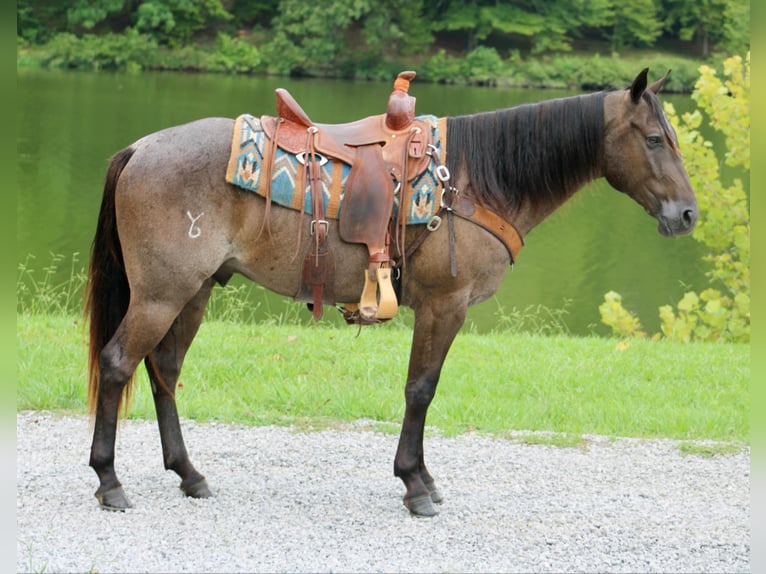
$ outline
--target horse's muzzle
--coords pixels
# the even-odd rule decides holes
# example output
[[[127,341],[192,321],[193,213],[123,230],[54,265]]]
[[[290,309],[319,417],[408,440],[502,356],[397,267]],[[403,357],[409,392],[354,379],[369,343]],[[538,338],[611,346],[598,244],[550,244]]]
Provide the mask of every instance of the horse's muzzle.
[[[658,221],[658,231],[663,235],[667,237],[674,237],[689,234],[694,228],[697,222],[699,213],[696,201],[692,202],[671,202],[663,203],[661,211],[656,217]]]

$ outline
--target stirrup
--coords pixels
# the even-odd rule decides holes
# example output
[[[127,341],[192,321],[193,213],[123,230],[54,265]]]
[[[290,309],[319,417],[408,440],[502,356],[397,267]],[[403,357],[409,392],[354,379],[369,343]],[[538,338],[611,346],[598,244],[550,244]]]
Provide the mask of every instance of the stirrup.
[[[378,288],[380,294],[378,311],[377,316],[378,319],[390,319],[396,315],[398,308],[397,298],[391,282],[391,268],[378,268],[376,271]]]
[[[359,305],[359,313],[363,320],[368,321],[390,319],[396,315],[398,308],[397,300],[391,280],[391,268],[376,268],[374,276],[370,270],[364,270],[365,283]]]
[[[361,318],[365,321],[370,321],[375,319],[378,314],[377,287],[377,277],[370,278],[371,274],[370,270],[364,269],[364,278],[365,282],[359,305],[359,311]]]

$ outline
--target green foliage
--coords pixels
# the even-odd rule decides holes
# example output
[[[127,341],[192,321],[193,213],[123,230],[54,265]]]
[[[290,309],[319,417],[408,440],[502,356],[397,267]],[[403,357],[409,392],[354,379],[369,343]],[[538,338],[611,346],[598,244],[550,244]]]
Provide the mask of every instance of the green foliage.
[[[482,44],[503,51],[509,47],[533,55],[568,52],[577,38],[607,42],[613,49],[634,46],[652,47],[658,39],[677,39],[697,47],[704,56],[716,50],[743,55],[749,48],[749,0],[636,0],[627,3],[614,0],[516,0],[512,2],[491,0],[442,0],[433,4],[422,0],[394,0],[383,3],[370,0],[319,0],[314,3],[301,3],[296,0],[146,0],[125,2],[121,0],[17,0],[17,29],[19,39],[33,45],[44,44],[59,33],[121,33],[131,26],[151,36],[161,45],[182,46],[194,41],[212,39],[219,32],[246,34],[250,31],[264,34],[266,41],[285,38],[297,43],[300,52],[310,57],[317,46],[332,47],[338,41],[346,52],[357,54],[331,62],[339,66],[365,52],[383,58],[435,53],[441,46],[433,32],[444,32],[465,39],[461,52],[466,54]],[[303,31],[311,38],[303,45]]]
[[[345,30],[370,10],[371,1],[365,0],[320,0],[310,3],[299,0],[281,0],[280,11],[273,21],[273,39],[262,48],[269,73],[303,75],[332,75],[336,74],[345,52]]]
[[[143,68],[151,68],[158,45],[153,39],[140,34],[134,30],[130,30],[123,34],[111,34],[99,35],[87,34],[80,37],[67,33],[59,34],[49,42],[42,60],[47,67],[101,70],[139,70]]]
[[[570,331],[567,325],[566,320],[572,301],[568,299],[564,300],[562,307],[555,309],[540,305],[530,305],[522,309],[515,307],[508,309],[502,306],[496,297],[492,297],[498,308],[495,313],[496,325],[491,332],[497,334],[504,333],[521,334],[525,333],[537,336],[556,336],[569,335]]]
[[[612,290],[604,295],[604,302],[599,307],[602,322],[611,327],[614,333],[626,338],[642,338],[647,337],[645,333],[639,319],[623,308],[621,295]]]
[[[19,0],[17,10],[18,48],[17,65],[45,66],[47,54],[54,53],[51,65],[95,69],[108,68],[202,70],[237,73],[267,72],[272,74],[356,78],[389,79],[402,69],[413,68],[437,82],[494,84],[500,59],[506,74],[497,84],[591,89],[621,87],[635,75],[634,64],[626,80],[619,60],[606,54],[620,49],[619,59],[629,59],[624,51],[633,47],[650,48],[660,40],[683,37],[688,45],[705,36],[709,51],[723,48],[741,54],[749,45],[749,0],[637,0],[627,3],[610,0],[520,0],[512,2],[489,0],[442,0],[434,4],[419,0],[394,0],[384,3],[367,0],[318,0],[312,4],[295,0],[269,0],[255,3],[244,0],[143,0],[135,3],[122,0]],[[154,54],[144,60],[130,56],[126,65],[116,56],[113,62],[86,62],[91,54],[111,53],[110,46],[100,48],[87,34],[106,37],[105,44],[116,45],[110,35],[131,35],[152,39]],[[588,52],[602,57],[573,71],[561,69],[555,62],[570,52],[576,39],[585,39]],[[664,62],[678,59],[663,53],[661,66],[674,68],[670,89],[690,92],[697,73],[683,72],[677,64]],[[60,34],[73,34],[82,45],[65,36],[48,44]],[[477,64],[476,71],[462,59]],[[258,58],[249,46],[257,46]]]
[[[664,22],[665,29],[673,32],[675,36],[683,41],[696,43],[701,56],[707,56],[711,52],[714,45],[718,44],[730,53],[744,55],[749,49],[749,20],[750,4],[749,0],[666,0],[663,5],[665,15]]]
[[[66,8],[60,4],[47,2],[40,0],[17,0],[17,34],[19,39],[30,44],[43,44],[57,33],[62,30],[61,21],[65,21],[66,15]]]
[[[685,342],[693,340],[702,341],[713,341],[720,340],[749,342],[749,319],[750,299],[747,293],[738,293],[732,298],[724,295],[716,289],[708,288],[698,295],[692,291],[686,293],[677,305],[677,313],[670,305],[662,306],[659,310],[662,331],[665,337]]]
[[[614,2],[614,19],[612,23],[612,31],[610,36],[613,49],[618,50],[630,46],[646,47],[652,45],[662,31],[662,24],[658,18],[654,0],[632,0],[628,2]]]
[[[433,41],[430,22],[424,15],[423,0],[394,0],[387,2],[372,2],[369,11],[363,19],[362,31],[369,52],[381,60],[384,55],[391,56],[412,56],[426,51]]]
[[[150,35],[163,44],[171,44],[186,43],[192,38],[194,34],[217,22],[230,20],[234,17],[223,7],[221,0],[146,0],[137,7],[135,26],[139,31]]]
[[[124,5],[124,0],[73,0],[67,11],[67,19],[70,30],[80,26],[87,30],[91,30],[104,21],[108,16],[121,12]]]
[[[233,38],[223,33],[219,33],[216,40],[215,49],[210,55],[209,65],[208,68],[212,71],[222,71],[234,73],[251,73],[257,68],[261,61],[261,56],[259,50],[254,46],[243,39],[239,38]]]
[[[49,314],[68,315],[75,315],[81,312],[82,300],[82,295],[86,279],[85,270],[79,262],[79,253],[74,253],[69,264],[69,276],[63,281],[55,281],[61,264],[65,261],[65,256],[52,254],[50,263],[41,269],[36,269],[34,265],[34,258],[31,254],[17,268],[16,290],[17,312],[33,316]]]
[[[718,49],[724,53],[745,55],[750,49],[750,4],[749,0],[730,0],[725,7],[720,41],[718,43]]]
[[[419,74],[419,79],[440,83],[454,83],[460,74],[460,60],[448,54],[442,49],[421,64]]]
[[[497,83],[497,79],[502,75],[504,68],[504,63],[495,49],[483,46],[479,46],[467,54],[460,64],[460,73],[467,83],[471,84],[486,85],[492,85]]]
[[[702,66],[693,96],[698,106],[696,110],[678,117],[672,105],[666,105],[666,114],[676,130],[681,147],[685,154],[685,165],[698,200],[700,215],[693,237],[710,249],[703,259],[713,266],[707,275],[712,286],[699,293],[688,291],[677,305],[677,311],[668,305],[659,309],[664,337],[682,341],[750,341],[750,225],[748,197],[741,179],[736,177],[729,183],[724,183],[713,146],[700,132],[704,112],[708,117],[708,125],[725,136],[726,164],[747,174],[750,168],[749,106],[750,102],[750,55],[744,60],[736,55],[723,63],[723,81],[709,66]],[[635,336],[623,316],[626,312],[618,302],[600,307],[602,321],[611,327],[614,333],[626,337]]]

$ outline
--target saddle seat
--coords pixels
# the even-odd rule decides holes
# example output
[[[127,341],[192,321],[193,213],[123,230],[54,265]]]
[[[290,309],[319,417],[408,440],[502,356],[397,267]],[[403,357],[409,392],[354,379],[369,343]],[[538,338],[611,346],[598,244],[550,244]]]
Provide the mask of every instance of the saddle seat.
[[[347,320],[367,324],[389,319],[397,312],[396,296],[391,284],[390,230],[399,228],[391,219],[395,193],[400,193],[400,205],[408,205],[410,191],[408,183],[427,169],[432,157],[426,153],[431,140],[431,127],[425,122],[415,118],[415,98],[407,93],[410,81],[416,72],[407,71],[397,75],[385,114],[374,115],[352,122],[337,124],[315,123],[286,89],[276,88],[277,116],[261,116],[261,125],[268,139],[282,149],[297,156],[310,171],[318,169],[314,163],[325,160],[340,161],[351,166],[344,190],[344,198],[338,226],[339,235],[345,242],[366,244],[370,255],[363,291],[359,304],[348,305],[359,310],[346,315]],[[324,239],[324,234],[304,260],[303,285],[295,299],[312,301],[315,319],[321,317],[321,302],[332,303],[330,288],[321,299],[324,286],[331,283],[332,257],[325,250],[319,255]],[[314,223],[324,221],[322,201],[313,201]],[[312,185],[311,196],[322,193]]]
[[[421,174],[428,166],[431,157],[425,153],[431,141],[430,128],[426,123],[414,118],[415,98],[407,94],[405,89],[395,88],[389,100],[388,110],[385,114],[373,115],[349,123],[330,124],[313,122],[295,99],[286,89],[276,88],[277,117],[265,115],[260,118],[265,133],[272,141],[276,133],[278,147],[296,155],[306,151],[306,130],[313,125],[317,130],[314,143],[316,151],[328,157],[353,166],[358,147],[375,144],[382,146],[383,158],[392,176],[398,180],[402,178],[405,141],[414,130],[414,136],[409,144],[406,157],[410,158],[406,173],[408,182]],[[414,78],[415,72],[402,72],[397,79],[409,74]],[[402,102],[401,93],[409,100]]]

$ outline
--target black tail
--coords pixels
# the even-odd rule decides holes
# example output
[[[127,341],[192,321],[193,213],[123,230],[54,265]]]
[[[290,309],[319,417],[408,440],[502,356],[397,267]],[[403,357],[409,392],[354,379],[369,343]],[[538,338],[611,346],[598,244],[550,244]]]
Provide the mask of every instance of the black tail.
[[[90,335],[88,361],[88,405],[90,412],[94,412],[96,407],[100,374],[99,361],[100,352],[112,337],[126,313],[130,296],[130,291],[125,271],[122,251],[117,231],[115,205],[115,191],[118,180],[123,170],[134,154],[134,148],[126,148],[117,153],[111,158],[105,182],[103,196],[95,236],[92,244],[86,291],[84,314],[86,319],[90,322],[89,331]],[[130,395],[132,378],[125,387],[123,398],[126,402]]]

